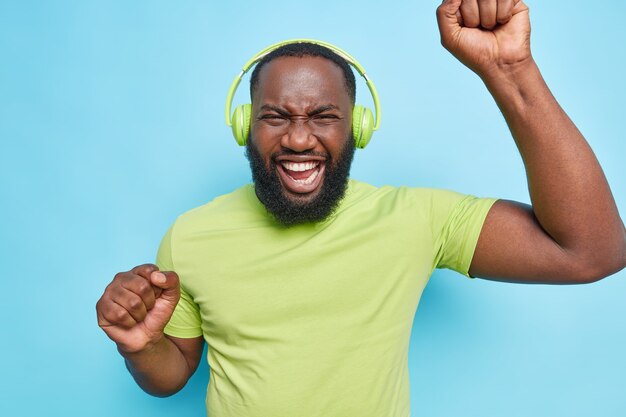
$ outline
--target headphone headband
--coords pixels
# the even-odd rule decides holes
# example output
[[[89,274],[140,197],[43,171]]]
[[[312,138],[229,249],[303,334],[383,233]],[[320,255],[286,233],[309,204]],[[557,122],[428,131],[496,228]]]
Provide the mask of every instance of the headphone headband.
[[[372,96],[375,108],[375,122],[373,130],[377,130],[380,124],[381,114],[379,100],[377,92],[373,82],[369,79],[360,63],[349,54],[343,50],[329,43],[317,40],[309,39],[293,39],[280,42],[269,46],[262,50],[245,63],[241,71],[234,79],[228,91],[225,109],[225,119],[228,126],[232,125],[231,120],[232,102],[237,88],[246,72],[256,63],[263,59],[267,55],[273,51],[285,45],[297,43],[310,43],[319,45],[327,48],[334,52],[355,68],[360,75],[364,78]]]

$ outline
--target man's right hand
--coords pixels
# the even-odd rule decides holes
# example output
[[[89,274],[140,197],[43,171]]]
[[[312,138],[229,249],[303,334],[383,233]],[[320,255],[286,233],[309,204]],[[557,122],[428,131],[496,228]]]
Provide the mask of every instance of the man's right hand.
[[[136,267],[129,271],[116,274],[113,280],[107,287],[104,293],[97,303],[96,307],[98,323],[108,337],[116,343],[121,353],[133,353],[140,352],[151,347],[159,341],[164,335],[163,330],[170,319],[180,298],[179,279],[176,273],[172,271],[160,271],[156,265],[150,264],[145,264]]]

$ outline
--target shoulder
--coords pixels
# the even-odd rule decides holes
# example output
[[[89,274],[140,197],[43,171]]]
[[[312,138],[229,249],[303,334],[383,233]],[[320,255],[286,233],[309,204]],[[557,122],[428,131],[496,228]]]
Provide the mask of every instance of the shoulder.
[[[189,221],[193,221],[203,217],[208,213],[216,213],[222,211],[227,211],[238,207],[247,205],[249,202],[249,192],[254,189],[252,184],[246,184],[229,193],[217,196],[208,202],[200,206],[190,209],[179,216],[179,220]]]
[[[191,232],[223,227],[236,221],[241,223],[242,219],[249,217],[259,212],[259,209],[250,198],[253,188],[252,184],[247,184],[229,193],[215,197],[210,201],[202,205],[189,210],[178,216],[171,227],[174,235],[185,234]]]
[[[451,190],[425,187],[396,186],[390,185],[376,186],[356,180],[351,179],[346,198],[346,202],[361,201],[374,201],[386,203],[406,203],[414,205],[429,204],[433,201],[455,200],[463,197],[466,195]]]
[[[466,195],[451,190],[423,187],[396,186],[390,185],[376,186],[355,180],[350,180],[350,184],[347,192],[344,207],[353,209],[359,207],[368,210],[375,210],[380,215],[387,213],[406,211],[414,214],[430,215],[431,211],[441,206],[448,206],[462,200]]]

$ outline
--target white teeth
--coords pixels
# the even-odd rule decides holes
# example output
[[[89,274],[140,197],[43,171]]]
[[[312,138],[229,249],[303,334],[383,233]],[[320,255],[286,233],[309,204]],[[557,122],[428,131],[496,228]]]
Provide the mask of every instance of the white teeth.
[[[304,179],[299,179],[301,180],[291,178],[293,181],[299,184],[303,184],[308,185],[312,183],[316,178],[318,175],[319,171],[315,170],[308,178]]]
[[[282,161],[281,163],[285,169],[298,172],[312,169],[319,165],[319,161],[300,162]]]

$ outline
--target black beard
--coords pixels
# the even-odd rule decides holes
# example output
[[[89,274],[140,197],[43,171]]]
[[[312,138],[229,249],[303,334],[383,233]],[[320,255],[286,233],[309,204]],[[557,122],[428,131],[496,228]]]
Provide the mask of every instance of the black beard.
[[[265,162],[251,139],[247,141],[246,154],[250,164],[256,195],[267,210],[278,222],[287,227],[302,223],[317,222],[327,219],[336,209],[344,195],[348,185],[349,173],[355,150],[354,141],[351,134],[336,161],[334,161],[329,154],[314,152],[305,152],[301,153],[286,150],[271,155],[269,171],[266,167]],[[296,155],[294,154],[322,156],[326,158],[326,168],[325,175],[318,194],[311,201],[299,202],[285,195],[282,184],[278,176],[275,158],[281,155]]]

